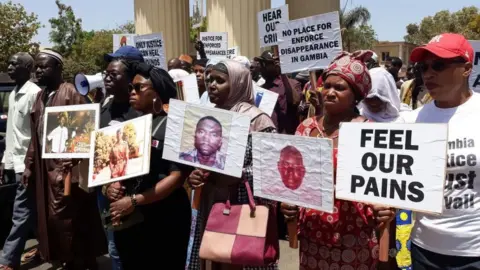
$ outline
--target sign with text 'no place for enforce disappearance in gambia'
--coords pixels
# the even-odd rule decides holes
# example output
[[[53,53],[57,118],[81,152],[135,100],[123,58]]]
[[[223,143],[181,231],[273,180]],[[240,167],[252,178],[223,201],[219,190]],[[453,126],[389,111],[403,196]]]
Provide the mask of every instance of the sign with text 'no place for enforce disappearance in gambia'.
[[[446,177],[447,138],[448,128],[446,124],[349,123],[343,123],[340,128],[337,161],[336,198],[345,200],[361,202],[429,213],[442,213],[445,181]]]
[[[337,11],[282,23],[276,25],[278,35],[279,43],[278,42],[281,68],[283,74],[309,70],[321,69],[327,67],[330,63],[342,50],[341,30],[339,20],[339,13]]]
[[[470,76],[470,84],[474,92],[480,93],[480,40],[471,40],[468,42],[470,42],[473,48],[474,53],[473,66],[473,71],[471,75]]]
[[[166,62],[164,42],[162,33],[155,33],[151,34],[135,36],[135,45],[138,50],[142,53],[146,63],[162,69],[167,70],[167,66]]]
[[[278,34],[276,30],[276,25],[280,23],[287,22],[289,21],[288,4],[280,7],[267,10],[260,11],[257,15],[259,31],[260,43],[260,48],[276,45],[278,44]]]
[[[200,32],[200,40],[203,42],[206,55],[208,59],[219,58],[227,58],[228,40],[228,33],[224,32]]]

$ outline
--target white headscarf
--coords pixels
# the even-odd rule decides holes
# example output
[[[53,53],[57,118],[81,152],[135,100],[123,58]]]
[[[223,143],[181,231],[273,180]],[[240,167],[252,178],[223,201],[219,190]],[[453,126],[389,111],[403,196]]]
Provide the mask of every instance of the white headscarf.
[[[378,67],[379,68],[374,68],[369,71],[372,81],[372,87],[368,94],[366,98],[372,98],[376,97],[386,103],[385,109],[378,113],[374,113],[369,110],[367,105],[362,101],[358,106],[361,114],[368,119],[377,122],[393,122],[399,117],[400,107],[400,100],[398,92],[395,81],[392,75],[384,68]]]
[[[186,71],[182,69],[170,69],[172,70],[168,71],[169,75],[171,76],[175,83],[176,82],[180,80],[180,79],[189,75],[190,74]]]

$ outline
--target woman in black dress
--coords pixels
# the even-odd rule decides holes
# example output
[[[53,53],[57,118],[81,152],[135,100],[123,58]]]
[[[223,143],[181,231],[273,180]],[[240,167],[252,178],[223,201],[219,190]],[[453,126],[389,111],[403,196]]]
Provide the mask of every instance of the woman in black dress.
[[[152,141],[150,165],[150,171],[148,175],[122,181],[122,189],[110,190],[110,211],[113,224],[120,224],[115,231],[115,241],[124,270],[137,269],[151,269],[167,267],[164,269],[184,269],[190,232],[191,209],[187,194],[183,186],[186,175],[182,174],[178,164],[162,159],[163,144],[166,126],[166,110],[170,98],[176,98],[176,88],[173,81],[166,71],[159,69],[147,64],[141,63],[136,66],[136,73],[131,86],[130,103],[133,108],[143,114],[152,114]]]

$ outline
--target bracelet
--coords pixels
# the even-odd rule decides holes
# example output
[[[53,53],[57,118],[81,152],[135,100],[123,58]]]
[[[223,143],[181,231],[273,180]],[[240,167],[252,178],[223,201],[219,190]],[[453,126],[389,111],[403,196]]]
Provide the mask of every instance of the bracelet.
[[[133,207],[136,207],[137,206],[137,202],[136,195],[134,194],[129,198],[131,198],[131,202]]]
[[[105,185],[104,186],[103,184],[102,189],[101,191],[104,196],[107,197],[107,191],[109,184]]]

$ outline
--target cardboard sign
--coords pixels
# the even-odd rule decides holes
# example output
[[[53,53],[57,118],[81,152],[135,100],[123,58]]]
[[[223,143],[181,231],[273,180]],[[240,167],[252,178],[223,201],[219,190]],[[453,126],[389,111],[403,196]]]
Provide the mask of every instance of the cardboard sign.
[[[470,42],[473,48],[474,52],[473,71],[471,75],[470,76],[469,82],[471,86],[473,91],[478,92],[480,93],[480,40],[471,40],[468,42]]]
[[[239,47],[237,46],[230,48],[227,50],[227,59],[232,59],[234,57],[239,55],[240,54],[239,51]]]
[[[379,205],[430,213],[442,213],[443,206],[446,164],[447,134],[448,129],[446,124],[418,124],[376,123],[343,123],[340,129],[338,145],[338,158],[336,186],[336,198]]]
[[[227,58],[228,40],[228,33],[224,32],[200,32],[200,40],[203,42],[206,55],[208,59],[219,58]]]
[[[83,105],[60,106],[52,107],[46,107],[45,110],[43,124],[42,159],[80,158],[89,158],[91,149],[93,145],[91,141],[91,132],[99,128],[99,113],[100,109],[99,104],[87,104]]]
[[[257,16],[258,22],[258,28],[260,40],[260,48],[271,46],[278,45],[278,35],[276,29],[276,25],[280,23],[289,22],[288,4],[277,8],[275,8],[258,12]]]
[[[177,95],[178,99],[185,101],[185,102],[198,104],[200,103],[200,99],[197,81],[196,75],[194,74],[190,74],[190,75],[183,77],[176,81],[175,82],[177,86]]]
[[[252,132],[253,157],[254,195],[259,197],[318,210],[333,214],[334,203],[333,172],[333,142],[329,139],[297,136],[278,134]]]
[[[135,42],[134,37],[137,35],[133,34],[113,34],[113,52],[117,51],[120,47],[128,45],[129,46],[135,46]]]
[[[91,137],[94,147],[92,147],[90,154],[89,168],[88,187],[93,187],[107,184],[112,182],[124,180],[148,174],[150,170],[150,157],[152,129],[152,115],[148,114],[113,126],[109,126],[91,133]]]
[[[242,114],[220,109],[211,108],[195,104],[191,104],[171,98],[170,102],[163,154],[164,159],[183,164],[236,177],[241,177],[250,125],[250,117]]]
[[[167,63],[165,54],[165,50],[163,37],[162,33],[153,33],[155,34],[140,35],[135,37],[135,45],[137,49],[141,52],[144,58],[146,63],[162,69],[167,70]]]
[[[272,114],[277,102],[279,94],[255,85],[254,86],[254,101],[257,108],[258,108],[267,114],[271,117]]]
[[[339,20],[339,13],[337,11],[277,24],[277,28],[279,41],[278,45],[282,74],[311,70],[322,69],[328,66],[333,59],[342,51],[342,47],[341,30]]]

